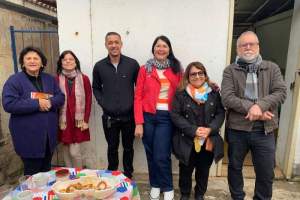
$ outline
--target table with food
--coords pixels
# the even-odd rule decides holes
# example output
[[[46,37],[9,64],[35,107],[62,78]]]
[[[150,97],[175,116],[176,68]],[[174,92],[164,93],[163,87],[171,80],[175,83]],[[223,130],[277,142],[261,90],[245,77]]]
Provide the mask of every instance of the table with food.
[[[48,172],[40,173],[24,178],[24,181],[20,181],[20,184],[6,197],[3,199],[20,200],[74,200],[85,199],[87,200],[92,199],[115,200],[140,200],[139,192],[136,183],[127,177],[119,171],[99,170],[68,168],[55,168]]]

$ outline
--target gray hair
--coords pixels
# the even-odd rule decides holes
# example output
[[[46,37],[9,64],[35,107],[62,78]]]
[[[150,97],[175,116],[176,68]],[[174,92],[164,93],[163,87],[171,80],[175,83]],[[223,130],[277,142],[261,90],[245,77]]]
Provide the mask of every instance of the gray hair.
[[[259,42],[259,40],[256,33],[252,31],[246,31],[244,32],[239,36],[236,43],[237,48],[240,43],[240,38],[246,35],[252,34],[253,35],[256,37],[258,44]]]

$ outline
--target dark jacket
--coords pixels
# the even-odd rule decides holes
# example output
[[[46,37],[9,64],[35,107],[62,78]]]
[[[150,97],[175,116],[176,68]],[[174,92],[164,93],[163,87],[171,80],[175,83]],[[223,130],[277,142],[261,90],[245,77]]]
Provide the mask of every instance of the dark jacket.
[[[227,110],[226,124],[226,128],[228,128],[245,131],[251,131],[254,123],[254,121],[250,121],[245,118],[249,110],[254,103],[251,101],[244,98],[244,93],[246,82],[247,73],[245,69],[240,67],[236,64],[231,64],[225,68],[223,74],[223,78],[221,88],[221,94],[223,103]],[[266,134],[271,132],[278,127],[278,106],[283,103],[286,97],[286,87],[281,74],[279,67],[275,64],[269,61],[262,61],[258,71],[258,101],[256,102],[262,110],[263,112],[267,111],[271,111],[275,116],[270,120],[264,122],[264,127]]]
[[[101,60],[95,64],[93,71],[93,82],[92,84],[94,95],[98,103],[103,109],[104,113],[112,117],[123,118],[133,117],[134,88],[136,81],[139,69],[139,65],[136,60],[123,55],[121,55],[120,62],[118,65],[117,70],[110,61],[109,56]]]
[[[197,108],[198,104],[190,97],[188,93],[184,90],[185,91],[178,91],[175,95],[173,102],[172,108],[171,115],[172,120],[176,128],[173,137],[173,152],[179,161],[187,165],[188,165],[189,160],[191,152],[194,147],[194,142],[193,142],[197,128],[198,128],[196,116],[200,116],[197,113],[198,109]],[[212,129],[212,131],[209,136],[213,143],[214,149],[213,147],[214,158],[217,163],[224,155],[224,149],[223,140],[219,134],[219,130],[223,123],[225,115],[225,112],[221,102],[220,94],[216,91],[211,91],[208,96],[208,99],[205,103],[204,107],[205,113],[205,124]]]
[[[27,158],[42,158],[45,156],[47,141],[48,139],[51,152],[53,152],[57,143],[58,119],[58,108],[64,104],[64,95],[60,90],[54,77],[42,72],[40,75],[43,87],[43,92],[53,95],[50,99],[52,108],[49,111],[43,112],[39,110],[39,100],[31,98],[31,92],[37,92],[37,88],[33,85],[24,72],[20,72],[13,75],[5,82],[2,93],[2,97],[3,107],[6,112],[10,113],[9,128],[11,132],[12,138],[16,153],[22,157]]]

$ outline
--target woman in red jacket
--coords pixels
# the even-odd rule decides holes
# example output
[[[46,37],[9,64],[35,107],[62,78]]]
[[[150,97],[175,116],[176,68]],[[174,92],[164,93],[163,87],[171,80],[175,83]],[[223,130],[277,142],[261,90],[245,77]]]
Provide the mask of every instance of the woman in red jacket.
[[[68,50],[61,54],[57,63],[57,70],[59,86],[61,90],[65,95],[65,102],[63,106],[60,110],[59,119],[59,141],[63,143],[63,153],[65,165],[69,167],[82,167],[82,159],[83,159],[80,148],[80,143],[90,140],[89,126],[88,125],[91,109],[91,105],[92,93],[91,86],[89,78],[80,71],[80,63],[78,59],[72,51]]]
[[[136,127],[135,132],[135,136],[142,138],[147,158],[150,184],[151,188],[150,195],[150,199],[159,199],[160,191],[164,192],[164,200],[170,200],[174,199],[174,194],[172,180],[171,155],[171,145],[173,126],[171,121],[169,112],[171,108],[171,102],[181,77],[181,65],[174,55],[170,41],[166,36],[159,36],[153,41],[152,50],[153,58],[147,61],[145,65],[141,67],[138,76],[135,94],[134,105],[134,111]]]

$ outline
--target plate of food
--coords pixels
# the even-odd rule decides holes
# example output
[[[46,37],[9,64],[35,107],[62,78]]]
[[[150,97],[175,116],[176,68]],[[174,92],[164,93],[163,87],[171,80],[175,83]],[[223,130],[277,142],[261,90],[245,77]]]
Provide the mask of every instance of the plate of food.
[[[103,199],[108,197],[115,193],[117,184],[118,184],[117,180],[113,178],[107,177],[84,176],[83,176],[78,179],[65,181],[60,181],[55,183],[52,187],[53,192],[60,198],[58,199],[66,200],[75,198],[79,196],[93,197],[96,199]]]
[[[118,182],[115,178],[111,177],[112,178],[106,177],[100,177],[95,188],[94,197],[97,199],[102,199],[106,198],[110,196],[114,193],[115,193]]]

